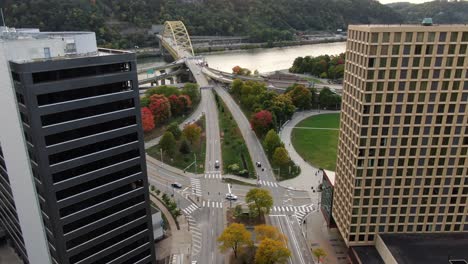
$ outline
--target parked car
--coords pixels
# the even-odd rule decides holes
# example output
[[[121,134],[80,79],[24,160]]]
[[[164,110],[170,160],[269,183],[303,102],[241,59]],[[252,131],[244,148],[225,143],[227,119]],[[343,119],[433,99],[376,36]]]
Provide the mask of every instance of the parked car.
[[[226,195],[226,199],[229,200],[236,200],[239,198],[237,196],[231,193],[227,193]]]
[[[216,169],[220,168],[220,164],[218,160],[216,160],[215,163],[215,165],[214,165]]]
[[[170,185],[174,188],[178,188],[178,189],[182,188],[182,185],[180,183],[176,182],[174,183],[173,183]]]

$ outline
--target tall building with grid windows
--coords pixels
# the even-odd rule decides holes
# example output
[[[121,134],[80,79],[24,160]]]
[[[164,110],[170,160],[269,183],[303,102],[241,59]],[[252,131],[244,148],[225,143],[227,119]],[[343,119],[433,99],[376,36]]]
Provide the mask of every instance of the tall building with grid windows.
[[[141,123],[135,54],[116,50],[97,49],[94,32],[41,32],[32,29],[18,30],[0,27],[0,122],[2,126],[0,134],[0,223],[23,263],[54,263],[59,264],[103,263],[154,264],[155,258],[142,128]]]
[[[468,99],[468,60],[467,56],[468,38],[468,25],[355,25],[349,27],[347,44],[343,99],[332,215],[345,242],[350,246],[373,244],[379,233],[419,233],[468,232],[468,179],[467,175],[468,127],[467,103]]]

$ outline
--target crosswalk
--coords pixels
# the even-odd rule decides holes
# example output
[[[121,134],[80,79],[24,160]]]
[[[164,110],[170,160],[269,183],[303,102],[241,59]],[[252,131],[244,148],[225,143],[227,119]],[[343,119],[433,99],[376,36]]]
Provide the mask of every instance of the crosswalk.
[[[202,201],[202,207],[205,208],[223,208],[223,202],[219,202],[211,201],[207,200],[209,201]]]
[[[195,204],[193,203],[187,207],[183,209],[182,210],[184,214],[189,215],[191,214],[198,209],[200,208]]]
[[[194,219],[191,215],[187,215],[187,220],[189,224],[189,228],[192,235],[192,256],[194,256],[198,254],[200,252],[202,244],[202,234],[196,223]]]
[[[289,212],[293,213],[295,212],[307,214],[309,212],[313,211],[314,208],[312,204],[308,205],[296,206],[274,206],[271,208],[271,212],[279,213],[280,212]]]
[[[278,184],[275,182],[266,181],[262,180],[260,180],[257,182],[261,185],[271,187],[278,187]]]
[[[202,196],[201,188],[201,184],[200,179],[192,178],[190,180],[192,188],[192,193],[197,196]]]
[[[221,172],[217,171],[213,171],[209,172],[205,172],[204,177],[206,179],[222,179],[222,177]]]

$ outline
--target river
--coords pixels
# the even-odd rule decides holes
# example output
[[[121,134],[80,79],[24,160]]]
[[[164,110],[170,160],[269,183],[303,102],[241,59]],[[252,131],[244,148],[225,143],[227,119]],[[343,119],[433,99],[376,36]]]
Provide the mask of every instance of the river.
[[[261,73],[270,72],[278,70],[287,69],[292,66],[294,59],[300,56],[316,56],[328,54],[329,55],[334,55],[345,52],[346,42],[336,42],[334,43],[313,44],[307,45],[286,47],[262,49],[245,50],[221,52],[209,53],[203,54],[207,61],[209,67],[227,72],[232,72],[232,68],[237,65],[251,70],[252,71],[257,70]],[[146,58],[138,60],[138,67],[145,67],[151,65],[162,65],[166,64],[161,57],[156,57],[152,58]]]

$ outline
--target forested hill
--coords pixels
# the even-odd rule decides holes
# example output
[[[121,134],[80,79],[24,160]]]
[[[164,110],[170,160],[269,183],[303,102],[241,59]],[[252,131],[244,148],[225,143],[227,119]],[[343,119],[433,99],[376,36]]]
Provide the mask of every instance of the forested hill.
[[[420,23],[424,17],[428,17],[432,18],[435,24],[445,24],[449,23],[456,24],[463,24],[468,23],[468,2],[463,1],[461,2],[446,2],[434,1],[420,4],[400,3],[389,4],[388,6],[392,8],[400,14],[403,18],[405,22],[410,23]]]
[[[157,24],[169,20],[183,20],[190,33],[194,35],[244,35],[252,37],[255,41],[270,41],[291,39],[295,31],[320,30],[335,30],[339,28],[345,28],[348,23],[401,23],[401,17],[390,8],[374,0],[130,0],[126,1],[114,0],[3,0],[1,5],[4,9],[5,19],[8,26],[13,27],[38,27],[42,30],[87,30],[96,31],[100,45],[122,48],[134,47],[133,45],[145,46],[151,39],[145,36],[146,30],[153,24]]]

